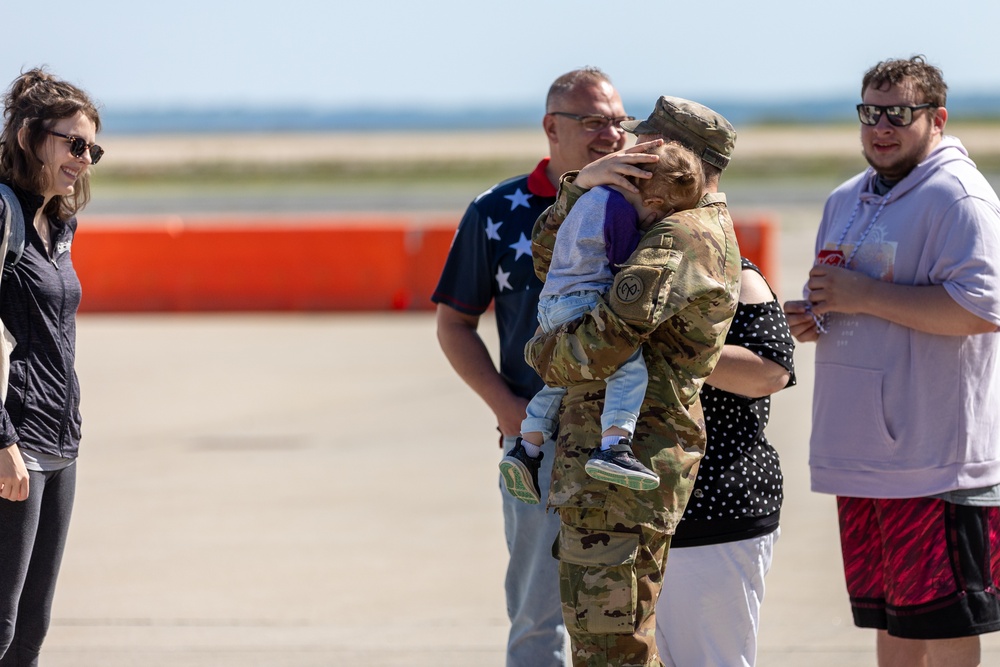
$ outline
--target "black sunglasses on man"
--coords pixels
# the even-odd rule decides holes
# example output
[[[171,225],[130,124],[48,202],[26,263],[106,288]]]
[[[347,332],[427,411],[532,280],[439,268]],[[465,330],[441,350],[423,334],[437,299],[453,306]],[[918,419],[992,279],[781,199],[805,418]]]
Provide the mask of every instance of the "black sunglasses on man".
[[[897,105],[884,106],[871,104],[857,104],[857,110],[860,122],[865,125],[872,126],[877,125],[883,113],[891,125],[898,127],[904,127],[910,125],[914,119],[913,112],[925,108],[937,108],[938,105],[927,103],[913,106]]]

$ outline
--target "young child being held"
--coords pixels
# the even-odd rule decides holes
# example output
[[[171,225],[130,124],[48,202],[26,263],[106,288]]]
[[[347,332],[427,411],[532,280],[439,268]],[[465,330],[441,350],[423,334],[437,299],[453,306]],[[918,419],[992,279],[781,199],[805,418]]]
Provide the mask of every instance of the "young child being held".
[[[546,333],[591,311],[613,282],[616,273],[636,248],[645,228],[677,211],[696,207],[704,191],[704,176],[700,160],[693,152],[673,141],[648,151],[659,156],[659,163],[642,166],[653,174],[651,178],[634,180],[640,192],[634,193],[612,186],[594,187],[579,198],[559,228],[547,276],[540,297],[537,320]],[[606,391],[601,422],[603,439],[586,464],[586,472],[593,478],[639,490],[650,490],[659,486],[659,477],[636,459],[630,445],[649,379],[641,349],[606,379]],[[541,445],[555,433],[564,388],[546,386],[530,400],[517,443],[504,457],[499,465],[507,491],[528,504],[541,502],[537,476],[542,455]]]

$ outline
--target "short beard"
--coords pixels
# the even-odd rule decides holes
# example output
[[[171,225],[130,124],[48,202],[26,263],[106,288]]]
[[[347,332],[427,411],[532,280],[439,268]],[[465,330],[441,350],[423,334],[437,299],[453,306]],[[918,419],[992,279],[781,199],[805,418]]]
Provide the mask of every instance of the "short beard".
[[[873,170],[885,179],[892,182],[898,182],[907,176],[922,160],[912,158],[908,158],[891,166],[887,169],[876,165],[869,157],[867,153],[863,150],[863,156]]]

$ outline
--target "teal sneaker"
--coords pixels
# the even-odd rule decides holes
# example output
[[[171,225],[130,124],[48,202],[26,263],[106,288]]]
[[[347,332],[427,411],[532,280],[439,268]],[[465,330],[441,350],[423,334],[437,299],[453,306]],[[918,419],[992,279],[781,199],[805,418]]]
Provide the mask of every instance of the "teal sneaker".
[[[626,438],[621,438],[618,444],[611,446],[608,450],[603,450],[599,447],[594,449],[585,467],[587,474],[591,477],[598,480],[627,487],[637,491],[645,491],[657,488],[660,482],[659,477],[636,458],[631,448],[631,441]]]
[[[519,436],[514,447],[506,453],[499,466],[504,483],[508,492],[516,498],[528,504],[539,504],[541,500],[538,481],[538,473],[543,455],[540,451],[538,458],[529,457]]]

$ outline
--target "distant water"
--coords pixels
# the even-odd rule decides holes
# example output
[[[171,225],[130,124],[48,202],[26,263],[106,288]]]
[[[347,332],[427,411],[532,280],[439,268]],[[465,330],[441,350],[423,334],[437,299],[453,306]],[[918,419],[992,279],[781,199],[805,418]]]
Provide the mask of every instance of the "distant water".
[[[124,134],[169,133],[270,132],[325,132],[482,130],[537,127],[544,110],[534,105],[513,105],[508,107],[470,107],[444,110],[432,109],[343,108],[335,109],[307,108],[190,108],[103,108],[102,117],[105,132]],[[796,101],[756,102],[725,100],[699,100],[723,114],[736,126],[766,123],[809,123],[856,122],[854,107],[858,100],[852,98]],[[948,104],[952,119],[981,119],[1000,120],[1000,95],[975,95],[963,97],[953,95]],[[650,110],[650,101],[636,102],[626,100],[626,109],[639,118]]]

